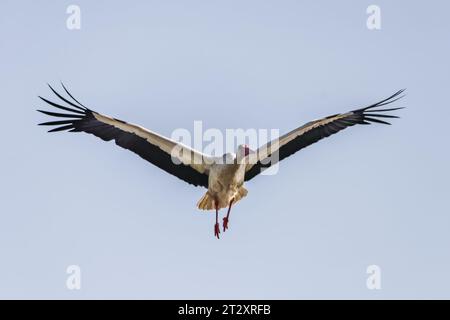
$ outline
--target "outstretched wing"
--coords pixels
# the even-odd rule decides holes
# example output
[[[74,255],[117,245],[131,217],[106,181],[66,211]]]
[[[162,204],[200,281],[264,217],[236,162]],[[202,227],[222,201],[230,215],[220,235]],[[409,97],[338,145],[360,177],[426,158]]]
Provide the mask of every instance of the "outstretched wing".
[[[49,132],[67,131],[72,132],[84,132],[92,134],[106,141],[114,140],[116,144],[137,154],[144,159],[171,174],[191,184],[198,186],[208,187],[208,175],[209,169],[207,156],[196,151],[190,148],[140,126],[128,123],[96,112],[86,107],[73,97],[66,88],[62,85],[65,91],[70,98],[65,98],[48,85],[53,92],[62,102],[56,103],[44,98],[38,97],[51,106],[64,111],[63,113],[40,110],[37,111],[53,117],[59,118],[59,120],[42,123],[39,125],[50,126],[55,126]]]
[[[250,180],[264,170],[300,150],[320,140],[338,132],[348,127],[358,124],[362,124],[366,125],[372,123],[391,124],[383,119],[390,118],[397,118],[399,117],[385,113],[403,108],[375,109],[394,102],[403,97],[404,89],[397,92],[391,96],[381,101],[366,107],[351,111],[346,113],[333,115],[319,120],[312,121],[276,139],[261,147],[254,153],[249,156],[245,176],[245,181]]]

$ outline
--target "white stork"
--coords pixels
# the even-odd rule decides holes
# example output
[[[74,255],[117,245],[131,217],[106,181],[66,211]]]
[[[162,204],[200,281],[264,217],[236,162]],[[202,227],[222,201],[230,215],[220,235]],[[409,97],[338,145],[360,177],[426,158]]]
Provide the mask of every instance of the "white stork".
[[[154,165],[192,185],[206,187],[207,191],[199,201],[197,207],[203,210],[215,210],[216,216],[214,228],[214,235],[219,239],[220,229],[218,219],[219,209],[228,207],[227,215],[223,219],[223,231],[227,230],[231,206],[247,195],[247,190],[243,187],[245,181],[249,181],[262,171],[305,147],[355,124],[369,124],[373,123],[390,124],[382,118],[397,118],[399,117],[384,113],[402,108],[379,109],[401,98],[404,90],[400,90],[386,99],[366,107],[312,121],[270,142],[254,151],[249,149],[248,145],[240,145],[236,154],[227,153],[223,157],[215,158],[201,153],[175,141],[137,125],[131,124],[96,112],[86,107],[73,97],[62,83],[62,87],[69,97],[64,97],[57,92],[49,85],[54,94],[62,101],[58,104],[42,97],[38,97],[48,104],[66,112],[61,113],[39,110],[38,111],[52,117],[61,118],[60,120],[42,123],[40,125],[57,126],[48,132],[66,131],[90,133],[106,141],[114,140],[116,144],[137,154]]]

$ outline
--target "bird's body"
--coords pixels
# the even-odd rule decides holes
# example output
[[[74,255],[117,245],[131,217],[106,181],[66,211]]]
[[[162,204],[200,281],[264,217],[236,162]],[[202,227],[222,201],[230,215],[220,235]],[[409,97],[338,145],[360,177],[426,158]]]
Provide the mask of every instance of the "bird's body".
[[[113,140],[119,146],[135,153],[152,164],[190,184],[207,188],[206,192],[197,204],[198,208],[204,210],[216,210],[216,222],[214,228],[215,237],[219,238],[218,210],[228,207],[228,211],[223,223],[224,231],[228,228],[229,217],[231,206],[247,195],[247,191],[244,187],[244,183],[252,179],[264,170],[274,165],[298,151],[320,140],[351,126],[359,124],[364,125],[374,123],[391,124],[382,119],[399,117],[385,113],[402,108],[378,109],[401,98],[402,90],[381,101],[366,107],[312,121],[260,147],[256,150],[251,150],[245,145],[239,145],[236,154],[229,153],[217,158],[204,154],[189,147],[137,125],[132,124],[96,112],[86,107],[73,97],[63,85],[68,97],[64,97],[58,93],[50,86],[50,88],[65,105],[59,104],[40,97],[46,103],[67,113],[61,113],[37,110],[52,117],[60,118],[60,120],[42,123],[40,125],[57,126],[48,132],[66,131],[90,133],[106,141]]]
[[[199,209],[206,210],[213,210],[217,207],[219,209],[228,207],[231,201],[235,203],[247,194],[247,190],[243,187],[245,175],[245,163],[238,163],[236,155],[228,154],[223,157],[227,159],[221,163],[216,163],[212,164],[209,170],[208,190],[200,200],[197,205]]]

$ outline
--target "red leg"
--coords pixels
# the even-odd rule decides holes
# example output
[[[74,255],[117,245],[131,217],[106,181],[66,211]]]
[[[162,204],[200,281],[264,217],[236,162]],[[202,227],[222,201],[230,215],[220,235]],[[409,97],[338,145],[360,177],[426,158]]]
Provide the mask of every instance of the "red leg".
[[[220,239],[220,235],[219,237],[220,231],[220,227],[218,221],[218,206],[216,202],[215,206],[216,212],[216,222],[214,228],[214,235],[219,239]]]
[[[233,203],[234,199],[233,198],[230,202],[227,214],[227,216],[223,218],[223,231],[225,232],[228,228],[229,217],[231,209],[231,207]]]

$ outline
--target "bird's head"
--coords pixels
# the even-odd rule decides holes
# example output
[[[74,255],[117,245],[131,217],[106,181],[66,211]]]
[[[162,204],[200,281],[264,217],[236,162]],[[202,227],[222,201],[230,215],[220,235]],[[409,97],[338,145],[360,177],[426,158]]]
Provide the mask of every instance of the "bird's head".
[[[248,145],[244,144],[240,145],[239,144],[238,150],[238,154],[242,156],[243,157],[247,156],[250,152],[250,149]]]
[[[248,145],[244,144],[240,145],[239,144],[237,155],[239,156],[237,157],[243,158],[249,155],[250,151],[250,149]]]

